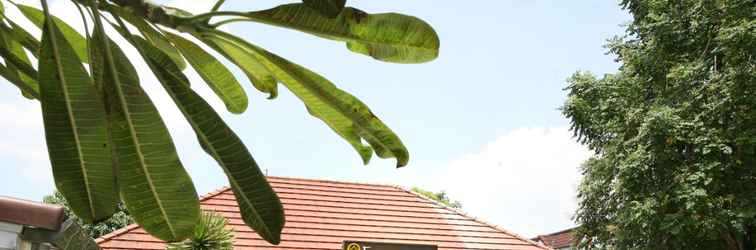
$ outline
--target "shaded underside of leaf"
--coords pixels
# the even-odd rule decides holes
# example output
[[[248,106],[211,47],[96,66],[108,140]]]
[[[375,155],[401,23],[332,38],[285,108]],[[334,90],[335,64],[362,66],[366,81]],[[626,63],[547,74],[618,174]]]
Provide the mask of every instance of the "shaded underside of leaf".
[[[344,8],[347,0],[302,0],[305,5],[318,11],[323,15],[330,18],[333,18],[339,15],[339,14]]]
[[[75,52],[81,62],[88,63],[87,47],[87,43],[84,37],[81,35],[74,29],[65,22],[54,16],[52,16],[54,22]],[[20,4],[16,5],[23,15],[38,27],[42,28],[44,24],[45,14],[41,10],[28,6]]]
[[[214,57],[192,42],[178,35],[170,33],[166,33],[167,38],[178,48],[196,71],[224,103],[229,111],[233,113],[241,113],[246,110],[248,103],[247,95],[232,73],[219,61]]]
[[[43,33],[39,64],[39,79],[42,108],[46,139],[56,185],[59,191],[66,197],[72,210],[88,224],[108,217],[114,212],[117,202],[111,166],[111,157],[106,137],[106,120],[103,105],[90,78],[75,53],[54,22],[46,22]]]
[[[333,40],[345,41],[351,51],[367,55],[382,61],[401,63],[421,63],[435,59],[438,55],[440,41],[436,33],[430,25],[415,17],[395,13],[369,14],[355,8],[347,7],[335,18],[331,18],[321,15],[318,11],[303,4],[287,4],[266,10],[248,13],[247,17],[254,21],[297,30]]]
[[[236,44],[227,42],[224,40],[214,40],[206,39],[199,35],[199,37],[203,42],[217,51],[240,68],[246,75],[254,87],[260,91],[269,94],[268,99],[274,99],[278,94],[277,82],[274,76],[252,55]]]
[[[134,37],[136,43],[148,64],[171,97],[180,109],[193,128],[204,150],[216,160],[229,178],[229,182],[237,199],[244,222],[253,229],[264,239],[273,244],[278,244],[280,240],[280,234],[285,222],[282,204],[249,152],[243,143],[206,101],[189,88],[187,84],[188,80],[178,68],[163,54],[140,38]]]
[[[315,73],[243,40],[229,34],[218,31],[213,31],[214,36],[206,36],[213,41],[221,40],[238,44],[246,49],[249,53],[253,55],[291,91],[302,100],[311,114],[319,118],[350,143],[360,154],[365,162],[369,161],[371,146],[379,157],[385,158],[396,157],[398,167],[406,165],[409,159],[409,154],[399,138],[381,121],[374,115],[366,105],[353,96],[339,89],[328,80]],[[368,141],[370,147],[362,144],[362,140]]]
[[[119,171],[118,182],[124,203],[137,222],[148,232],[159,239],[171,242],[181,240],[191,235],[194,225],[199,218],[199,203],[194,185],[179,159],[172,140],[158,111],[148,96],[140,86],[138,76],[133,66],[116,44],[109,41],[100,28],[96,34],[104,39],[92,39],[100,42],[91,44],[99,47],[105,57],[105,78],[109,80],[103,88],[107,91],[113,91],[108,96],[113,99],[107,100],[112,104],[111,137],[116,148]]]

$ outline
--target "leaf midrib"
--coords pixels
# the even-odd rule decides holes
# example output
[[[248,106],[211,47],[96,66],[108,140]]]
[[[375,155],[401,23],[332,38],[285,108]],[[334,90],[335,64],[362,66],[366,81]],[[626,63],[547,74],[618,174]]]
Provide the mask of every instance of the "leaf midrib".
[[[218,163],[224,170],[229,177],[229,181],[232,187],[237,190],[242,191],[238,183],[232,176],[225,163],[217,152],[214,145],[213,145],[199,126],[192,118],[189,119],[189,121],[192,127],[194,127],[197,134],[200,139],[206,142],[205,144]],[[243,197],[245,203],[249,205],[256,218],[261,218],[260,214],[256,211],[254,204],[250,201],[246,195],[239,195]],[[170,86],[166,86],[169,91],[167,91],[172,98],[178,101],[178,98]],[[166,72],[170,75],[175,79],[181,79],[172,72],[156,67],[159,70]],[[181,105],[177,105],[183,114],[184,113],[187,117],[191,117],[183,106]],[[270,230],[265,223],[262,224],[266,226],[265,229],[265,234],[272,238]],[[148,59],[154,62],[151,63],[155,64],[154,59]]]
[[[104,33],[104,29],[101,27],[100,31],[102,32],[105,48],[105,55],[108,62],[109,66],[107,67],[113,77],[114,83],[118,85],[116,89],[121,106],[123,109],[124,114],[134,147],[137,154],[136,154],[140,162],[140,166],[145,174],[147,182],[154,197],[161,213],[166,221],[166,224],[173,238],[177,237],[175,231],[170,221],[170,219],[165,212],[165,209],[152,181],[151,175],[146,167],[147,165],[137,137],[137,133],[134,128],[133,122],[129,114],[129,108],[123,92],[121,82],[117,73],[113,56],[109,46],[109,41],[107,37]]]
[[[53,21],[46,18],[47,30],[49,34],[50,41],[53,51],[53,60],[55,60],[55,67],[58,72],[61,84],[61,88],[63,93],[69,119],[68,120],[72,127],[78,158],[81,168],[89,205],[91,214],[93,221],[97,217],[90,186],[87,169],[87,164],[84,160],[83,153],[81,149],[81,142],[79,137],[78,128],[75,121],[75,116],[73,112],[69,97],[68,89],[66,88],[67,84],[65,75],[59,55],[59,50]]]

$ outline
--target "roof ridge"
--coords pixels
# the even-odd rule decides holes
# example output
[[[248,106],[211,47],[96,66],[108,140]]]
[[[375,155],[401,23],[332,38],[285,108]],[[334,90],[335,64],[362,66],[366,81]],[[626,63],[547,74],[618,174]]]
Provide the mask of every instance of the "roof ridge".
[[[468,218],[474,221],[497,230],[515,237],[516,238],[524,241],[540,248],[548,250],[553,250],[553,249],[538,243],[529,239],[518,234],[502,228],[494,224],[488,222],[484,220],[469,215],[465,212],[460,209],[450,207],[445,204],[429,198],[421,194],[415,192],[410,189],[398,185],[394,185],[393,187],[403,191],[414,195],[420,198],[431,202],[435,204],[440,206],[445,209],[453,212],[463,217]]]
[[[98,245],[102,243],[110,240],[114,238],[129,232],[140,227],[138,223],[133,223],[104,235],[102,235],[96,239],[95,240],[95,241]]]
[[[394,185],[388,184],[372,183],[364,182],[348,181],[344,181],[330,180],[318,178],[308,178],[294,177],[272,176],[266,176],[266,178],[280,179],[287,180],[295,180],[326,183],[345,184],[360,185],[373,186],[390,187],[392,188],[396,186]]]
[[[577,229],[580,226],[574,226],[576,227],[567,228],[569,229],[564,229],[559,231],[546,234],[538,235],[539,236],[552,236],[564,233]]]
[[[222,187],[210,192],[205,194],[205,195],[199,197],[199,201],[201,202],[207,200],[223,193],[231,189],[229,186],[222,186]]]

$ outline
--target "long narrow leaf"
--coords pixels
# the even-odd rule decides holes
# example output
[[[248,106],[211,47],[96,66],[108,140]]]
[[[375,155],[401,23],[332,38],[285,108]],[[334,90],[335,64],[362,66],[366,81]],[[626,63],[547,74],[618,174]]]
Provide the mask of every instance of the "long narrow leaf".
[[[409,159],[409,154],[399,138],[381,121],[374,115],[366,105],[353,96],[339,89],[329,81],[321,76],[300,66],[290,62],[257,46],[250,44],[243,40],[229,34],[218,31],[213,31],[204,37],[216,42],[231,42],[243,47],[265,65],[268,70],[291,91],[303,101],[311,114],[321,119],[353,146],[362,157],[364,162],[368,163],[371,153],[371,147],[380,158],[388,158],[393,157],[397,159],[397,168],[406,165]],[[369,143],[370,147],[361,144],[363,139]]]
[[[77,55],[81,62],[88,63],[87,44],[85,38],[65,22],[54,16],[51,16],[54,22]],[[42,29],[46,15],[40,10],[26,5],[18,4],[16,6],[21,12],[28,19],[38,27]]]
[[[243,48],[233,43],[229,43],[222,40],[213,41],[206,39],[202,39],[202,36],[198,36],[203,42],[217,51],[236,65],[246,74],[249,80],[255,88],[262,92],[270,94],[269,95],[268,99],[273,99],[278,96],[277,82],[273,74],[269,72],[265,66],[258,61],[254,56],[249,53]]]
[[[42,44],[39,63],[39,80],[46,139],[56,185],[68,201],[73,212],[88,224],[108,217],[114,212],[117,200],[113,180],[109,147],[106,137],[106,120],[102,102],[93,85],[90,77],[77,57],[73,49],[54,22],[46,21],[43,29]]]
[[[28,93],[32,97],[39,100],[39,90],[34,88],[19,78],[18,78],[17,74],[13,74],[4,66],[0,65],[0,76],[6,79],[7,81],[16,86],[24,93]]]
[[[136,42],[145,60],[193,128],[205,151],[213,157],[223,169],[227,176],[240,208],[242,218],[246,224],[252,228],[263,238],[273,244],[278,244],[280,240],[280,234],[285,222],[282,204],[249,152],[243,143],[206,101],[188,87],[188,80],[178,68],[168,57],[139,37],[134,37]]]
[[[15,39],[18,41],[29,51],[36,57],[38,53],[40,46],[40,41],[38,40],[27,31],[23,28],[14,22],[10,20],[6,20],[11,26],[11,32],[15,35]]]
[[[154,28],[143,19],[135,16],[130,12],[116,6],[111,6],[112,11],[117,14],[121,18],[137,28],[146,40],[170,57],[177,65],[182,70],[186,68],[186,63],[178,49],[174,47],[162,33]]]
[[[31,63],[22,45],[17,41],[15,35],[11,31],[4,23],[0,23],[0,50],[0,54],[5,60],[7,69],[5,73],[12,75],[12,77],[17,78],[33,89],[38,90],[37,72],[31,65]],[[21,90],[23,95],[28,98],[33,98],[33,96],[30,92]]]
[[[133,66],[116,44],[110,42],[96,16],[95,30],[91,46],[96,46],[104,57],[104,75],[106,79],[104,88],[106,92],[113,91],[108,96],[113,99],[108,100],[112,105],[112,139],[116,148],[119,169],[118,180],[122,198],[127,208],[141,226],[153,236],[166,241],[177,241],[188,237],[192,232],[194,225],[199,218],[199,203],[195,189],[191,179],[179,160],[175,147],[164,123],[155,106],[139,84],[139,78]]]
[[[241,113],[246,110],[248,103],[247,95],[232,73],[219,61],[200,47],[192,42],[178,35],[170,33],[166,33],[167,38],[179,49],[196,71],[224,103],[229,111],[233,113]]]
[[[436,33],[430,25],[415,17],[395,13],[369,14],[354,8],[344,8],[336,18],[329,18],[322,15],[316,10],[303,4],[288,4],[276,7],[272,9],[248,13],[247,17],[254,21],[297,30],[330,39],[346,42],[348,49],[354,52],[367,55],[382,61],[401,63],[421,63],[435,59],[438,55],[440,42]]]

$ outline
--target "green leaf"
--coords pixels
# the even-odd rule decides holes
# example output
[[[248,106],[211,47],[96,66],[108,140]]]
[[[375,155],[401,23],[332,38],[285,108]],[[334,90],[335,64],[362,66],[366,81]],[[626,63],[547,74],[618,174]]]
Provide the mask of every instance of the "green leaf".
[[[344,8],[347,0],[303,0],[303,3],[307,6],[316,10],[326,17],[332,18],[337,17]]]
[[[6,20],[11,26],[11,32],[8,33],[14,33],[14,38],[36,57],[38,54],[40,46],[40,41],[38,40],[24,29],[14,22],[10,20]]]
[[[230,43],[223,40],[216,40],[217,42],[202,38],[200,35],[198,38],[224,56],[240,68],[247,76],[254,87],[260,91],[269,94],[268,99],[273,99],[278,96],[277,82],[274,76],[257,59],[243,48],[234,43]]]
[[[273,244],[278,244],[280,240],[280,234],[285,222],[282,204],[249,152],[238,136],[232,131],[206,101],[188,87],[188,79],[167,56],[138,37],[133,37],[150,67],[191,125],[205,151],[213,157],[224,170],[238,202],[244,222],[258,233],[262,238]]]
[[[116,149],[119,169],[118,180],[122,198],[128,210],[139,224],[150,234],[164,241],[179,241],[191,235],[193,228],[199,217],[199,203],[194,185],[179,159],[172,140],[155,106],[139,84],[139,78],[132,64],[115,43],[110,42],[96,17],[96,27],[91,46],[96,46],[104,56],[105,82],[104,90],[109,93],[107,102],[112,103],[111,116],[112,139]]]
[[[0,65],[0,75],[8,81],[16,86],[24,93],[28,93],[32,97],[39,100],[39,90],[33,88],[25,82],[18,78],[17,74],[13,74],[4,66]]]
[[[122,8],[116,6],[112,6],[112,10],[120,17],[136,27],[147,41],[168,55],[176,64],[182,70],[186,68],[186,63],[180,53],[161,32],[157,30],[143,19],[139,17],[134,16],[131,12],[123,10]]]
[[[73,49],[81,62],[88,63],[87,48],[87,44],[86,39],[70,26],[63,21],[56,17],[52,16],[54,22]],[[41,10],[28,6],[20,4],[16,4],[17,8],[21,11],[22,14],[39,28],[43,27],[45,16]]]
[[[224,103],[229,111],[233,113],[241,113],[246,110],[248,103],[247,95],[232,73],[219,61],[200,47],[192,42],[178,35],[170,33],[166,33],[167,38],[179,49],[196,71]]]
[[[106,120],[102,102],[93,85],[90,77],[55,22],[47,21],[43,29],[39,66],[39,84],[46,139],[56,185],[59,190],[67,199],[73,212],[88,224],[109,217],[115,210],[117,198],[113,181],[114,177],[111,167],[111,157],[106,136]]]
[[[401,63],[421,63],[435,59],[439,52],[439,39],[436,33],[430,25],[415,17],[395,13],[369,14],[354,8],[347,7],[335,18],[329,18],[322,15],[316,10],[301,4],[289,4],[276,7],[272,9],[248,13],[247,17],[254,21],[297,30],[319,36],[324,38],[346,42],[348,49],[354,52],[367,55],[382,61]]]
[[[11,74],[13,78],[16,78],[38,93],[37,71],[31,66],[31,63],[25,51],[12,32],[4,23],[0,23],[0,46],[0,54],[6,62],[6,73]],[[22,94],[26,97],[32,99],[35,97],[32,93],[22,89]]]
[[[368,142],[379,157],[386,158],[393,157],[397,159],[397,168],[406,165],[409,159],[409,154],[399,138],[381,121],[374,115],[366,105],[353,96],[337,88],[330,81],[315,73],[243,40],[229,34],[219,31],[212,31],[212,35],[206,36],[206,38],[216,42],[223,42],[234,43],[244,48],[267,68],[280,81],[291,91],[302,100],[311,114],[321,119],[346,140],[357,150],[366,164],[369,160],[371,155],[371,147],[362,144],[363,139]]]

